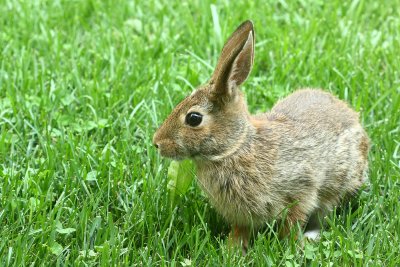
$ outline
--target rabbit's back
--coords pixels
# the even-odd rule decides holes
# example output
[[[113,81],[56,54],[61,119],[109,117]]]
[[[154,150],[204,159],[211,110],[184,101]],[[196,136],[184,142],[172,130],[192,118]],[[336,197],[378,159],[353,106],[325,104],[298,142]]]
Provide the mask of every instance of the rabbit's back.
[[[318,129],[324,126],[329,127],[328,130],[336,133],[355,125],[360,126],[359,121],[358,114],[347,106],[348,105],[331,94],[320,90],[310,89],[303,89],[295,92],[277,103],[270,112],[284,115],[289,119],[306,126],[314,126],[313,129]]]
[[[347,104],[328,93],[318,90],[305,89],[296,92],[277,103],[267,116],[273,131],[280,135],[277,148],[278,154],[274,167],[276,171],[274,181],[293,193],[293,199],[304,199],[304,202],[310,202],[307,209],[322,208],[330,208],[338,202],[343,196],[356,191],[365,182],[367,167],[368,137],[359,122],[358,114],[347,106]]]

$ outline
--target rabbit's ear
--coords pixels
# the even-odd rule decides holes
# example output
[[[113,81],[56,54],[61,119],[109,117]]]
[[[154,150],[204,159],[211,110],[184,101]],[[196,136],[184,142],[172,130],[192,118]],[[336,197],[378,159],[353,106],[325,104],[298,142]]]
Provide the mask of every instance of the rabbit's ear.
[[[244,21],[230,37],[224,46],[219,59],[215,70],[210,81],[210,83],[214,84],[215,92],[217,96],[224,96],[228,97],[232,95],[235,89],[243,83],[248,77],[253,65],[254,57],[254,41],[255,37],[254,33],[253,24],[251,21]]]

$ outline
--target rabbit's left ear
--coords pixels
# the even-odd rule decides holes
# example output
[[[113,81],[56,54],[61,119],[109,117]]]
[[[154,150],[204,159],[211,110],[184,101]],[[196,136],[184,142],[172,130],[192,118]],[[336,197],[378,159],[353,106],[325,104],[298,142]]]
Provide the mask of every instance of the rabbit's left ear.
[[[248,77],[252,68],[254,59],[254,38],[255,40],[253,24],[251,21],[246,21],[241,24],[231,36],[225,44],[210,82],[214,84],[215,92],[216,96],[223,96],[228,97],[232,95],[238,86],[240,86]]]

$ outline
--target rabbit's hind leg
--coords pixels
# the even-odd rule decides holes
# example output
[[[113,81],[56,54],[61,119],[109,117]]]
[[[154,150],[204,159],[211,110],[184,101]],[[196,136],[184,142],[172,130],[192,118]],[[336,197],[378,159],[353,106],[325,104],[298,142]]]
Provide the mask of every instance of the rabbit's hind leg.
[[[324,215],[325,217],[325,213],[322,209],[318,209],[312,213],[309,218],[306,227],[305,226],[304,238],[315,241],[319,241],[320,240],[320,236],[323,223],[322,222]]]

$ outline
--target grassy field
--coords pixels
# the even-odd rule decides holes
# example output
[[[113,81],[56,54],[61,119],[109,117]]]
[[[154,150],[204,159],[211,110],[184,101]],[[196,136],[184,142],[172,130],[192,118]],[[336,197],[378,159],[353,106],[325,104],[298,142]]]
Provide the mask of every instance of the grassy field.
[[[141,265],[202,266],[232,265],[277,266],[319,265],[348,266],[400,266],[400,12],[398,1],[346,0],[320,1],[193,1],[106,1],[96,0],[80,1],[0,0],[0,266],[76,265],[81,266]],[[255,67],[244,88],[252,112],[266,111],[280,98],[301,87],[321,87],[348,102],[358,111],[372,142],[370,154],[370,183],[353,202],[353,206],[334,211],[328,218],[321,242],[308,244],[303,248],[291,237],[279,241],[274,232],[267,230],[258,234],[247,256],[228,252],[225,239],[230,228],[214,211],[194,182],[173,208],[167,187],[167,172],[169,161],[160,158],[151,143],[153,133],[175,105],[195,87],[208,79],[225,39],[244,19],[252,19],[256,29]]]

